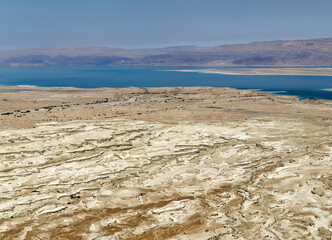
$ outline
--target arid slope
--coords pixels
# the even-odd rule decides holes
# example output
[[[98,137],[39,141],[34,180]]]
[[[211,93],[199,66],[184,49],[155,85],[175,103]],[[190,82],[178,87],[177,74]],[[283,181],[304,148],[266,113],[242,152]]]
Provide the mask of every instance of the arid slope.
[[[256,91],[212,88],[110,89],[85,90],[71,89],[10,88],[1,87],[0,92],[1,129],[0,134],[0,239],[332,239],[332,139],[332,106],[330,101],[310,101],[300,102],[294,97],[271,96]]]

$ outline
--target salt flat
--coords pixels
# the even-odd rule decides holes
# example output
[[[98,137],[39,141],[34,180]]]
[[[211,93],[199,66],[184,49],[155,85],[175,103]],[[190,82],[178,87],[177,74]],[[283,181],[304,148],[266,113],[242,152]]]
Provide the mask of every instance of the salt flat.
[[[295,97],[273,96],[251,90],[200,88],[116,89],[83,90],[77,89],[49,89],[1,88],[0,171],[0,238],[5,239],[330,239],[332,235],[332,158],[332,102],[311,100],[300,102]]]
[[[315,76],[332,76],[332,68],[319,68],[315,67],[301,68],[297,67],[297,68],[286,67],[282,68],[277,68],[266,67],[262,68],[234,68],[212,69],[206,69],[174,70],[175,71],[190,72],[213,73],[217,74],[234,75],[294,75]]]

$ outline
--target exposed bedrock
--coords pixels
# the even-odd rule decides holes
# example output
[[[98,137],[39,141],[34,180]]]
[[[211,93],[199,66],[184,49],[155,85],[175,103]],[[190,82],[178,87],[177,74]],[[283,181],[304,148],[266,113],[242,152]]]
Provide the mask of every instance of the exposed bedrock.
[[[0,239],[215,239],[330,239],[332,219],[332,153],[331,128],[311,122],[299,122],[294,119],[257,121],[252,119],[241,123],[175,123],[171,124],[133,120],[114,119],[109,121],[75,121],[64,123],[39,124],[35,128],[17,129],[4,129],[0,131]]]

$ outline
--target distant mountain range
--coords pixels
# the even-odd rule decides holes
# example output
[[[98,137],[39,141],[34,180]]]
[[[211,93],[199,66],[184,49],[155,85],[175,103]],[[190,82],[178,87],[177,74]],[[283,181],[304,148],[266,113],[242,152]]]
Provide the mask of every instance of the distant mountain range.
[[[184,46],[153,49],[133,49],[84,47],[76,48],[44,48],[34,49],[4,50],[0,51],[0,66],[9,66],[13,67],[28,66],[262,66],[266,65],[285,66],[332,66],[332,38],[317,39],[288,41],[277,41],[255,42],[247,44],[232,44],[222,45],[215,47],[204,48],[192,46]]]

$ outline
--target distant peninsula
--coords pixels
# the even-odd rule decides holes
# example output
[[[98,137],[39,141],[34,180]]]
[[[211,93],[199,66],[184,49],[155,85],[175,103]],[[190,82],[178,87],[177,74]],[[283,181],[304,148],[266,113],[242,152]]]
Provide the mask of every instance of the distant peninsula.
[[[332,76],[332,68],[316,68],[312,67],[308,68],[273,68],[268,67],[264,68],[242,68],[212,69],[191,69],[179,70],[175,70],[173,71],[187,72],[191,72],[210,73],[214,74],[233,75],[295,75],[318,76]]]
[[[172,47],[152,49],[130,49],[89,47],[69,48],[62,47],[8,50],[0,50],[0,66],[5,67],[62,66],[332,66],[332,38],[286,41],[279,40],[275,41],[256,42],[245,44],[229,44],[206,48],[193,46],[188,46]]]

